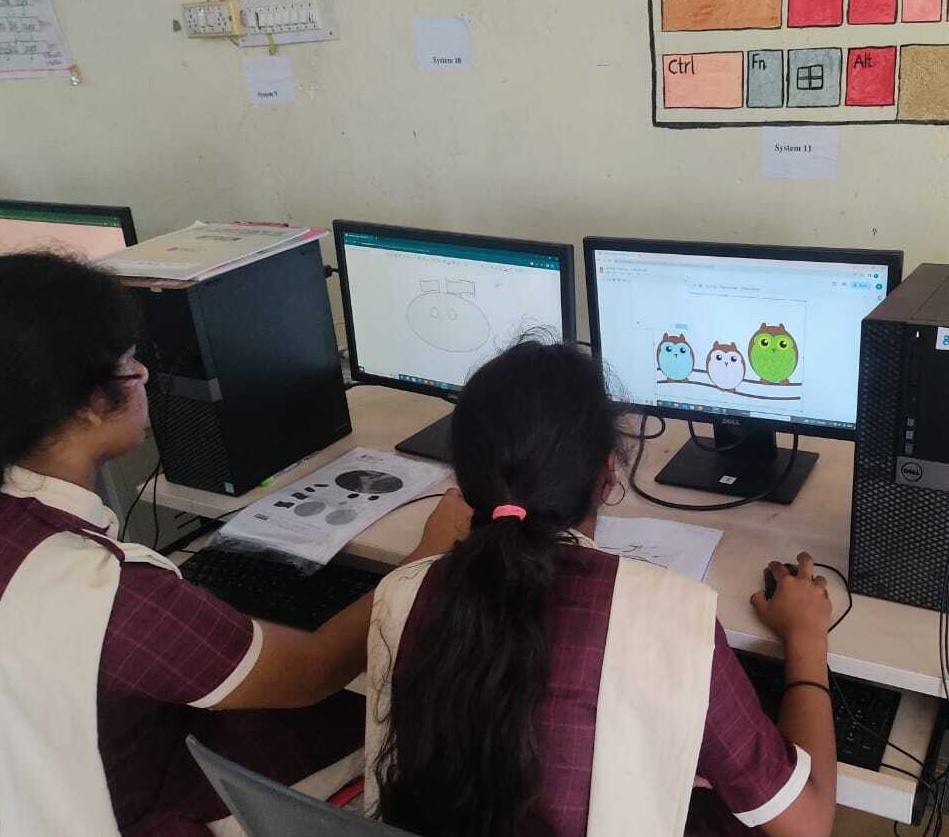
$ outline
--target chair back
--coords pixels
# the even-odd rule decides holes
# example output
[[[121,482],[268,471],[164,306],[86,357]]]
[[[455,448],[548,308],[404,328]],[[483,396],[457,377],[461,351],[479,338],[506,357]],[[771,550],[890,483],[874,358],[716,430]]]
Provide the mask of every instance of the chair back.
[[[230,811],[249,837],[413,837],[409,833],[345,810],[340,809],[269,779],[221,756],[203,745],[193,736],[188,736],[186,743],[196,761]]]

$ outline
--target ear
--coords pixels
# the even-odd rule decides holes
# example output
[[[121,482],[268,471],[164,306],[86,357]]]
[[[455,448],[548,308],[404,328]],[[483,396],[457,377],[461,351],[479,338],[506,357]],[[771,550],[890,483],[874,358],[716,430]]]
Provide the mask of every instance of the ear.
[[[784,325],[783,323],[779,323],[779,324],[778,328],[781,330],[786,332],[787,330]]]
[[[764,322],[762,322],[759,328],[759,331],[767,328],[767,324]]]
[[[105,418],[111,411],[111,405],[101,390],[97,386],[93,391],[87,404],[82,407],[77,411],[76,416],[82,421],[92,426],[98,426],[102,424]]]

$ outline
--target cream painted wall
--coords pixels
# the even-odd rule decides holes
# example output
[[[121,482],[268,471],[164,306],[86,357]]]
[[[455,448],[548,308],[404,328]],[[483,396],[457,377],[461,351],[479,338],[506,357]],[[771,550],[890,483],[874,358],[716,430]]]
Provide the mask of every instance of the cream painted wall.
[[[944,219],[949,209],[949,130],[926,126],[844,127],[838,178],[832,182],[771,181],[760,177],[760,128],[676,131],[651,127],[648,25],[643,0],[599,0],[590,3],[493,0],[336,1],[341,40],[281,48],[291,58],[297,85],[296,104],[251,106],[246,93],[238,48],[228,42],[192,41],[171,28],[181,6],[168,0],[54,0],[58,15],[86,81],[72,88],[64,78],[0,82],[0,197],[129,204],[143,239],[200,219],[261,219],[327,225],[334,216],[580,243],[584,234],[656,236],[805,245],[905,248],[908,269],[924,260],[949,261]],[[413,67],[412,20],[415,15],[468,14],[472,25],[474,68],[469,72],[421,72]]]

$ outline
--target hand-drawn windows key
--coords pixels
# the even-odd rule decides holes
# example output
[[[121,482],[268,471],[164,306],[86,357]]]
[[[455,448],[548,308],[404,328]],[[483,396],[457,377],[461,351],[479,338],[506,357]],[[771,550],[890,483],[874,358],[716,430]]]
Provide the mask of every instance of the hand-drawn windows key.
[[[822,90],[824,86],[824,68],[822,64],[817,64],[797,68],[797,90]]]
[[[788,53],[788,107],[836,107],[840,105],[841,97],[842,50],[838,48],[817,48],[815,49],[791,49]]]

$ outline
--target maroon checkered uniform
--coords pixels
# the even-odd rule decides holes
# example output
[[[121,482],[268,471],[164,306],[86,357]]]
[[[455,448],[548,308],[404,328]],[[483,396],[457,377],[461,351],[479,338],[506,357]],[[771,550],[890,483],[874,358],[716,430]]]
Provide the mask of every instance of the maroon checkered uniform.
[[[598,694],[618,559],[614,556],[581,547],[564,546],[551,598],[548,629],[551,651],[551,672],[547,693],[538,715],[543,764],[540,820],[534,833],[559,837],[585,837],[592,772]],[[708,709],[697,771],[714,789],[694,791],[685,833],[690,837],[753,833],[733,815],[753,811],[773,799],[787,784],[797,765],[796,750],[786,742],[762,710],[751,685],[730,648],[720,625],[716,627]],[[449,557],[434,564],[424,580],[403,633],[394,674],[395,686],[400,672],[412,664],[413,653],[431,629],[426,616],[439,593]]]
[[[309,709],[213,713],[187,707],[216,690],[246,657],[253,637],[253,621],[217,599],[166,570],[145,563],[122,562],[121,575],[103,645],[98,690],[98,744],[117,821],[124,837],[206,837],[210,833],[203,824],[228,815],[226,810],[185,749],[184,737],[192,731],[202,742],[245,765],[285,783],[293,783],[361,747],[364,722],[364,700],[346,692]],[[58,493],[68,492],[70,510],[89,508],[89,521],[29,497],[16,497],[0,493],[0,597],[23,561],[46,539],[62,531],[104,533],[102,504],[89,491],[57,481]]]

